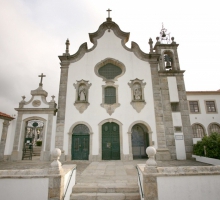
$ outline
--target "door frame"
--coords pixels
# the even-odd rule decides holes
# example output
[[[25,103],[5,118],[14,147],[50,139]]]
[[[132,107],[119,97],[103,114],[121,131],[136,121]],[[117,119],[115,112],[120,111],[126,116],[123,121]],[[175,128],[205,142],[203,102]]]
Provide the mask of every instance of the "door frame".
[[[102,121],[98,124],[99,128],[99,151],[98,160],[102,160],[102,125],[108,122],[111,123],[113,122],[119,125],[119,132],[120,148],[120,160],[125,160],[125,157],[123,153],[123,146],[122,127],[123,124],[119,121],[115,119],[111,118],[107,119],[106,119]]]
[[[89,130],[89,161],[90,161],[94,160],[92,158],[92,144],[93,146],[92,138],[93,132],[91,126],[87,123],[83,121],[78,121],[80,122],[75,122],[70,128],[68,134],[69,135],[68,140],[68,155],[66,156],[66,160],[70,161],[72,158],[72,151],[71,153],[72,147],[72,134],[73,134],[72,132],[75,126],[80,125],[78,124],[82,124],[86,126],[87,126],[87,127]]]
[[[128,132],[129,148],[129,160],[133,160],[132,147],[131,135],[132,133],[132,127],[137,124],[141,124],[146,127],[148,131],[149,145],[150,146],[154,145],[152,139],[152,133],[153,133],[151,128],[148,123],[145,122],[141,120],[138,120],[134,122],[129,126]]]

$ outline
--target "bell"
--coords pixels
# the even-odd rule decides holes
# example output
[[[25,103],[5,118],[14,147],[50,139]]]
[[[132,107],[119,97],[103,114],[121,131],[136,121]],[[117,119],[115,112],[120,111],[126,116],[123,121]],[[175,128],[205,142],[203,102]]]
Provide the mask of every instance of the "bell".
[[[164,31],[163,30],[162,37],[166,37],[166,35]]]
[[[171,67],[171,63],[168,61],[167,60],[165,68],[168,70],[169,70],[173,67]]]

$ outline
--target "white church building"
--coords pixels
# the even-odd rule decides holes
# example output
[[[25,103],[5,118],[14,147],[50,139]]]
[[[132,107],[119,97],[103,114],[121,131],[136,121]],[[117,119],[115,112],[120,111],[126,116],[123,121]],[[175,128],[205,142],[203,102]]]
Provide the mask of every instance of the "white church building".
[[[58,102],[53,95],[51,100],[47,98],[47,93],[43,88],[42,80],[45,75],[40,74],[41,80],[38,88],[31,91],[32,98],[27,100],[23,98],[16,109],[17,113],[16,120],[0,113],[0,136],[1,140],[0,159],[20,160],[24,159],[26,149],[33,147],[33,152],[38,142],[40,146],[40,160],[50,160],[53,148],[60,148],[62,152],[61,160],[88,160],[92,161],[111,160],[129,160],[146,158],[146,147],[153,146],[157,149],[156,160],[162,160],[179,159],[177,160],[191,159],[193,144],[204,136],[213,132],[220,132],[220,117],[218,113],[220,109],[220,91],[200,91],[186,92],[184,81],[184,71],[180,66],[177,50],[178,46],[173,37],[169,41],[164,28],[156,39],[156,44],[149,38],[149,53],[143,52],[137,43],[132,42],[130,49],[126,45],[129,39],[129,33],[122,31],[119,26],[109,17],[101,24],[96,32],[88,34],[93,45],[91,49],[87,49],[87,43],[83,43],[75,54],[69,54],[69,40],[66,41],[66,51],[59,58],[61,62],[60,80]]]

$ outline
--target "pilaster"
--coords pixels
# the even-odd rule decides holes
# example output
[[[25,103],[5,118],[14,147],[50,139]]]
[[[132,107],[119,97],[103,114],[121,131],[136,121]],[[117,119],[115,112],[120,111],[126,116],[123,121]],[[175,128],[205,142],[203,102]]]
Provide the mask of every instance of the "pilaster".
[[[68,74],[69,64],[71,64],[67,61],[63,61],[62,60],[61,65],[60,83],[59,90],[58,104],[57,123],[56,132],[55,143],[55,147],[60,148],[62,152],[61,159],[61,160],[65,160],[64,151],[63,151],[64,133],[65,116],[66,104],[66,96],[67,90]]]
[[[168,149],[167,148],[165,130],[164,117],[163,108],[162,95],[160,89],[160,80],[158,72],[158,61],[156,60],[150,60],[149,63],[150,63],[151,71],[152,82],[153,92],[154,103],[155,115],[157,138],[158,149],[156,150],[158,151],[157,156],[157,160],[170,160],[170,153]]]
[[[0,147],[0,161],[3,161],[4,159],[4,153],[7,136],[9,123],[9,122],[10,121],[5,119],[3,123],[2,133]]]

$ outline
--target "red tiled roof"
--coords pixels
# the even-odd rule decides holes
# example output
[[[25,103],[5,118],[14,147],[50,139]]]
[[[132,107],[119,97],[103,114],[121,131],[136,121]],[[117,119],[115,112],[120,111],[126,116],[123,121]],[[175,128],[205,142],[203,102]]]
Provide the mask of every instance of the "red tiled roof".
[[[0,112],[0,117],[8,118],[13,119],[14,119],[14,118],[7,114]]]

